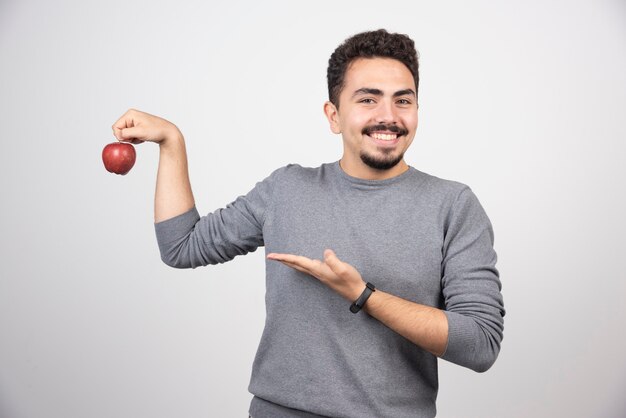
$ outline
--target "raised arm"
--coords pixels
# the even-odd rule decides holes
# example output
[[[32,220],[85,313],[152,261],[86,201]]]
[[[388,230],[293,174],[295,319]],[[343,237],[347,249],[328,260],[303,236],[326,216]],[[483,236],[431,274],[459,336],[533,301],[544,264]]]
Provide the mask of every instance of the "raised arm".
[[[189,180],[187,158],[183,135],[175,125],[165,119],[143,112],[131,108],[115,122],[112,127],[114,136],[120,141],[137,144],[147,141],[159,144],[160,152],[155,194],[154,217],[155,222],[160,222],[184,213],[193,208],[195,204]]]

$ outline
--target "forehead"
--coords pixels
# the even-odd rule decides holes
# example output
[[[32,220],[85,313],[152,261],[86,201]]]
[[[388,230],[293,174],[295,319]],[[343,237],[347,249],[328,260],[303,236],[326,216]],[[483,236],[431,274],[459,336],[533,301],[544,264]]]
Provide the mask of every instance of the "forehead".
[[[415,91],[415,82],[412,74],[408,68],[401,62],[395,59],[375,57],[377,58],[359,58],[351,62],[347,68],[344,80],[345,86],[343,93],[351,94],[358,89],[363,88],[376,88],[386,91],[396,91],[404,89],[411,89]]]

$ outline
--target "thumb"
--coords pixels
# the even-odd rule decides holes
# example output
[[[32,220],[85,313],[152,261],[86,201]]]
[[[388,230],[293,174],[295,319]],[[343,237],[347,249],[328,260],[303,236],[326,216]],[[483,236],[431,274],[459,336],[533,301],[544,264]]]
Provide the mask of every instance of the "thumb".
[[[333,250],[329,249],[324,250],[324,260],[327,265],[337,274],[342,273],[340,272],[345,272],[345,268],[344,264],[336,255]]]

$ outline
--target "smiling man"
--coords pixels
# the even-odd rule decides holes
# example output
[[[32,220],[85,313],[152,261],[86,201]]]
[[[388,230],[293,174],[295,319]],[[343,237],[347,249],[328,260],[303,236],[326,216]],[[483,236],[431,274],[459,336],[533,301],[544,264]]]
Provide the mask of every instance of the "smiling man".
[[[412,141],[417,127],[417,112],[416,79],[406,65],[396,59],[372,57],[355,59],[345,68],[344,85],[339,96],[326,103],[324,109],[332,130],[335,134],[342,134],[344,145],[344,152],[341,162],[342,168],[349,174],[355,177],[379,180],[396,176],[409,169],[403,157]],[[338,110],[341,102],[341,112]]]
[[[329,100],[323,107],[333,133],[342,135],[344,150],[340,160],[310,169],[293,164],[279,169],[226,207],[201,217],[196,209],[188,177],[184,138],[176,126],[165,120],[136,110],[127,111],[112,127],[119,141],[153,141],[161,145],[155,200],[155,228],[163,262],[183,269],[219,263],[266,246],[266,323],[253,366],[249,391],[254,395],[249,410],[252,417],[435,417],[438,386],[437,361],[441,358],[482,373],[497,359],[503,335],[504,308],[490,221],[471,189],[462,183],[437,178],[408,165],[403,156],[415,137],[418,121],[418,60],[412,39],[380,30],[353,35],[335,50],[328,63]]]

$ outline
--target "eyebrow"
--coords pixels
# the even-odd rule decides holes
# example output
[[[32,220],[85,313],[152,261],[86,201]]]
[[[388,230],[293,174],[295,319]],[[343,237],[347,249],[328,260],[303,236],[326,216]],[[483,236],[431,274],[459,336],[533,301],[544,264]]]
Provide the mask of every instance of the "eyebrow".
[[[373,88],[368,88],[364,87],[357,90],[353,93],[352,97],[359,95],[365,95],[369,94],[377,96],[383,96],[384,94],[382,90]],[[416,96],[415,92],[411,89],[404,89],[395,92],[391,97],[396,97],[408,95]]]

